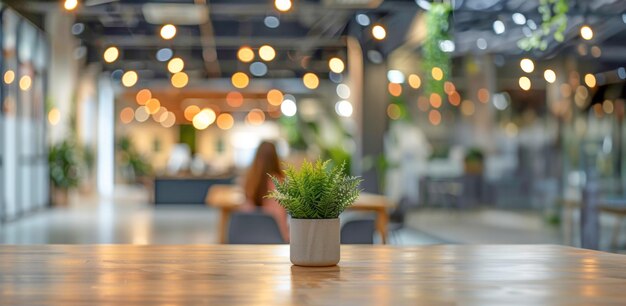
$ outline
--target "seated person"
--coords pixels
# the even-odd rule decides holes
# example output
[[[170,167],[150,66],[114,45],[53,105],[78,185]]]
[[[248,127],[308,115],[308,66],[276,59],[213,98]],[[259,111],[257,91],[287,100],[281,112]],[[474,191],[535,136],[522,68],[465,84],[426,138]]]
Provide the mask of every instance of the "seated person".
[[[246,199],[246,203],[242,209],[245,210],[252,210],[257,209],[272,216],[276,221],[283,238],[287,243],[289,240],[289,233],[287,221],[287,214],[285,210],[279,203],[272,199],[264,198],[269,192],[275,188],[268,174],[282,179],[283,174],[280,167],[280,162],[274,143],[264,141],[259,145],[253,162],[247,173],[244,184],[244,188]]]

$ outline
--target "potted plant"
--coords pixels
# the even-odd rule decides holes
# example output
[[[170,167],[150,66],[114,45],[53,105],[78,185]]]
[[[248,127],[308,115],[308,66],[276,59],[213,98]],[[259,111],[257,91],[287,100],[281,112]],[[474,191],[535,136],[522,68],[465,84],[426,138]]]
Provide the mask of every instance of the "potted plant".
[[[274,199],[285,208],[291,217],[290,226],[290,259],[293,264],[301,266],[334,266],[340,261],[340,229],[339,216],[348,206],[352,205],[359,195],[360,178],[346,175],[344,171],[345,163],[335,167],[330,167],[330,160],[323,162],[319,160],[314,163],[305,161],[299,170],[289,164],[284,172],[284,179],[270,176],[276,188],[267,196]]]
[[[49,173],[52,186],[52,203],[56,206],[66,206],[68,203],[68,193],[71,188],[77,187],[79,182],[77,166],[78,164],[78,157],[76,151],[71,142],[66,140],[52,146],[49,151]]]

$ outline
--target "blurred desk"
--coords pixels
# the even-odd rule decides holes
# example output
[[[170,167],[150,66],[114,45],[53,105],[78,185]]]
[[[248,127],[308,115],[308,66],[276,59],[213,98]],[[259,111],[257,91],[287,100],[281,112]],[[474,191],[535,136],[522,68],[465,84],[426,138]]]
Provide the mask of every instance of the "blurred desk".
[[[238,209],[245,203],[245,196],[241,187],[234,185],[214,185],[207,192],[205,203],[209,206],[220,209],[220,219],[218,232],[220,243],[227,243],[227,230],[231,212]],[[348,208],[349,210],[371,211],[376,213],[376,231],[380,234],[382,243],[387,244],[387,229],[389,220],[388,209],[395,207],[389,202],[385,196],[367,193],[361,193],[360,196],[353,205]]]
[[[154,204],[203,204],[207,189],[216,184],[228,184],[233,182],[233,176],[211,176],[205,177],[183,176],[170,176],[166,177],[156,177],[154,180]]]
[[[338,266],[314,268],[294,266],[289,262],[289,245],[4,245],[0,250],[0,303],[4,305],[273,305],[281,306],[306,305],[446,305],[624,305],[626,297],[626,256],[554,245],[447,245],[408,247],[341,245],[341,261]]]

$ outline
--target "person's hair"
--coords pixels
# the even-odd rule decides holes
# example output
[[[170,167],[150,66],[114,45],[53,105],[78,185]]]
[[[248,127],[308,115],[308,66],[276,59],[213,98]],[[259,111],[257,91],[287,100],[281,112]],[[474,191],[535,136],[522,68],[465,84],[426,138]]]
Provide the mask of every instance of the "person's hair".
[[[247,174],[244,187],[246,198],[256,206],[262,206],[264,197],[268,194],[268,186],[269,178],[268,174],[275,176],[282,177],[282,173],[280,167],[280,161],[276,151],[275,145],[271,142],[263,141],[257,149],[254,160]]]

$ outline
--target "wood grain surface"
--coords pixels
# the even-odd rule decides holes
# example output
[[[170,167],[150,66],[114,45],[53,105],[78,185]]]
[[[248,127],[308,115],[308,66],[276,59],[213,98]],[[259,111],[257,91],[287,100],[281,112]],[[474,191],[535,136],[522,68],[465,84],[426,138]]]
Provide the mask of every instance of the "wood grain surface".
[[[58,245],[20,246],[2,245],[0,249],[0,305],[196,305],[200,304],[227,305],[626,305],[626,256],[559,246],[531,245],[489,246],[471,246],[449,245],[417,247],[367,246],[342,246],[342,258],[338,267],[312,268],[292,266],[289,261],[289,246],[193,245],[142,246],[124,245],[88,245],[66,246]]]

